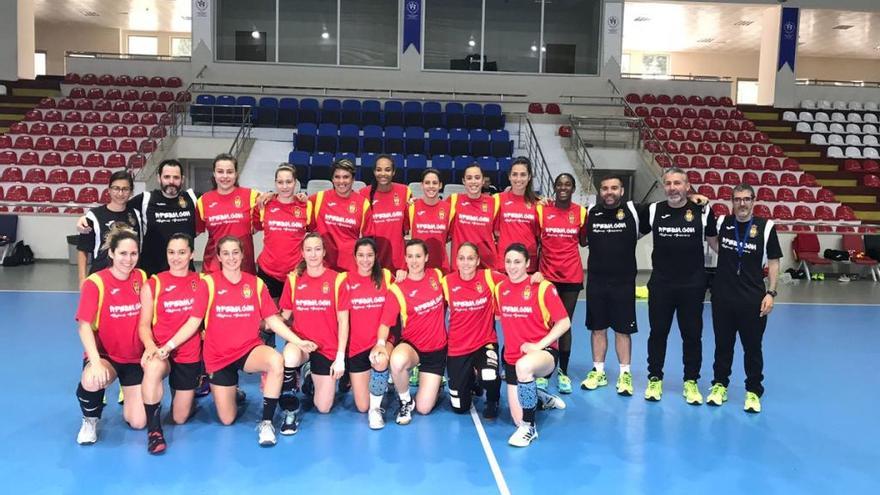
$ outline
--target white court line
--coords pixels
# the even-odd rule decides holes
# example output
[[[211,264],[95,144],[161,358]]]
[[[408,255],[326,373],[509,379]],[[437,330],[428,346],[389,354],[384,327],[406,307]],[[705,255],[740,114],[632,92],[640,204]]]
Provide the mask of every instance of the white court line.
[[[478,415],[472,403],[470,410],[470,414],[476,429],[486,456],[500,493],[503,495],[510,495],[510,491],[505,480],[492,448],[489,442],[485,430]]]
[[[4,289],[0,289],[0,293],[65,293],[78,294],[80,291],[70,290],[22,290]]]

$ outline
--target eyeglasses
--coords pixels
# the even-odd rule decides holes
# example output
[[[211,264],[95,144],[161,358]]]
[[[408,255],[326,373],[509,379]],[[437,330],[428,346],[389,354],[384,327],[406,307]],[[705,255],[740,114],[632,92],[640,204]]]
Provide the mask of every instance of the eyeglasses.
[[[127,193],[131,191],[132,189],[128,187],[124,187],[112,186],[109,189],[113,192],[123,193]]]
[[[748,197],[746,198],[732,198],[732,202],[735,203],[747,204],[753,202],[754,198]]]

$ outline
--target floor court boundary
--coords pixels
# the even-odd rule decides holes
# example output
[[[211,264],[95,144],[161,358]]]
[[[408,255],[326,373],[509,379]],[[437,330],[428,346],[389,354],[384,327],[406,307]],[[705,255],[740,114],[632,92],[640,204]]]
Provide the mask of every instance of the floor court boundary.
[[[478,414],[472,403],[470,410],[470,415],[472,419],[491,470],[499,491],[503,495],[509,495],[511,494],[498,462]]]

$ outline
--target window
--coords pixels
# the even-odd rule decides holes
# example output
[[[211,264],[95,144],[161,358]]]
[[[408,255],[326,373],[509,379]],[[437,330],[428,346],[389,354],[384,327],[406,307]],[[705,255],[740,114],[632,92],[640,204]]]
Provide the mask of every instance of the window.
[[[758,81],[752,80],[737,80],[737,104],[750,104],[752,105],[757,104],[758,90]]]
[[[542,72],[547,73],[578,74],[599,74],[599,46],[601,35],[600,23],[602,0],[544,0],[544,30],[543,34],[544,48]]]
[[[398,49],[398,0],[340,0],[340,64],[353,66],[396,67]]]
[[[338,40],[337,25],[337,2],[332,0],[281,0],[279,4],[279,62],[288,62],[333,65],[337,63],[337,44]]]
[[[664,54],[644,54],[642,57],[642,74],[659,75],[669,75],[669,56]]]
[[[533,0],[485,0],[485,64],[483,70],[494,70],[512,72],[526,72],[537,73],[539,69],[541,25],[541,3]]]
[[[629,53],[623,53],[621,59],[621,73],[626,74],[630,72],[630,63],[631,57]]]
[[[191,38],[183,38],[171,37],[171,56],[180,57],[186,57],[191,56],[192,44]]]
[[[128,54],[151,55],[158,55],[158,38],[154,36],[128,36]]]
[[[38,76],[47,74],[46,61],[47,63],[47,56],[46,52],[35,52],[34,59],[35,75]]]
[[[250,0],[246,2],[239,0],[219,0],[214,4],[218,6],[217,19],[217,52],[219,60],[262,61],[275,61],[275,55],[276,35],[275,31],[276,11],[276,0]],[[287,0],[279,0],[285,4]]]
[[[466,0],[426,0],[424,7],[424,31],[423,64],[425,69],[458,70],[480,70],[480,56],[482,52],[481,26],[482,22],[482,6],[480,1]]]

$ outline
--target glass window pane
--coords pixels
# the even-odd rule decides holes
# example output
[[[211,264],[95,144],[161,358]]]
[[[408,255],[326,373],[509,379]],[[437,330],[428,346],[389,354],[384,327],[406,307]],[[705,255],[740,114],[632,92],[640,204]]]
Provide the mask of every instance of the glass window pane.
[[[642,63],[643,67],[642,72],[644,74],[648,74],[669,75],[669,56],[664,54],[644,54],[642,57]]]
[[[217,18],[217,47],[216,51],[218,60],[264,61],[274,61],[276,37],[275,28],[275,0],[219,0],[214,4],[218,6]]]
[[[493,70],[513,72],[538,72],[540,34],[541,4],[532,0],[486,0],[485,42],[484,49],[486,59],[483,70]]]
[[[157,37],[143,36],[128,36],[128,54],[154,55],[158,55],[158,41]]]
[[[426,0],[424,8],[424,69],[463,70],[479,70],[479,59],[481,52],[481,28],[482,2],[473,0]]]
[[[544,2],[544,55],[542,72],[549,73],[586,74],[598,74],[599,55],[601,32],[600,25],[602,0],[554,0]]]
[[[396,67],[398,48],[398,0],[341,0],[340,64],[347,65],[382,67]]]
[[[171,56],[191,56],[191,46],[192,42],[191,38],[171,38]]]
[[[337,2],[333,0],[279,0],[279,28],[280,32],[279,43],[279,62],[285,62],[335,65],[337,61]]]
[[[39,76],[42,75],[46,75],[46,59],[47,55],[46,52],[35,52],[34,58],[35,66],[35,75]]]

